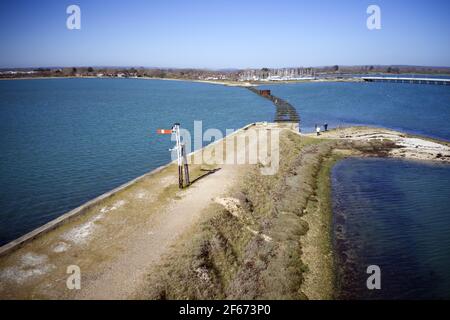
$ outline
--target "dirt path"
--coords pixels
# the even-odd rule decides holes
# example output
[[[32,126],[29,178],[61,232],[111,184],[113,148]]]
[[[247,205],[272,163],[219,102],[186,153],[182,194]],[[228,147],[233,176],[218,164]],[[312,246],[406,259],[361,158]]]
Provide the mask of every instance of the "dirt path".
[[[127,299],[140,293],[146,271],[158,263],[177,238],[198,222],[203,210],[213,202],[213,198],[226,195],[229,189],[234,186],[245,171],[246,165],[226,164],[212,165],[219,170],[200,179],[187,189],[178,190],[177,167],[172,165],[153,175],[148,176],[95,206],[86,213],[34,239],[15,251],[0,258],[0,299]],[[81,290],[71,290],[67,289],[68,266],[79,266],[81,273]],[[247,150],[256,150],[261,141],[250,140],[246,148],[235,149],[236,158],[245,157]],[[266,125],[258,125],[233,135],[232,140],[249,134],[268,129]],[[221,144],[213,144],[202,150],[208,155],[203,160],[209,164],[219,153],[213,150]],[[194,178],[203,175],[204,164],[191,165],[191,172]],[[205,166],[211,170],[211,165]]]
[[[118,257],[116,261],[108,266],[101,276],[83,287],[76,296],[76,298],[87,299],[126,299],[139,293],[140,285],[144,283],[144,277],[148,268],[160,262],[161,257],[175,240],[197,222],[203,210],[211,204],[213,198],[223,194],[236,182],[239,173],[238,166],[225,166],[220,170],[198,182],[186,191],[179,200],[174,200],[162,211],[158,213],[154,224],[132,236],[128,240],[126,252]]]

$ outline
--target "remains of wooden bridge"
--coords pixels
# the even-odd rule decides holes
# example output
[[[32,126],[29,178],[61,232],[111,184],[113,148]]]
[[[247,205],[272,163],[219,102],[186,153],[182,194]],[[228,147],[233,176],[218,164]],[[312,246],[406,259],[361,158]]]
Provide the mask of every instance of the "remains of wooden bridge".
[[[260,90],[254,87],[245,87],[255,93],[273,102],[276,107],[276,113],[274,121],[280,123],[294,123],[299,124],[300,118],[295,108],[291,104],[284,100],[271,94],[271,90]]]

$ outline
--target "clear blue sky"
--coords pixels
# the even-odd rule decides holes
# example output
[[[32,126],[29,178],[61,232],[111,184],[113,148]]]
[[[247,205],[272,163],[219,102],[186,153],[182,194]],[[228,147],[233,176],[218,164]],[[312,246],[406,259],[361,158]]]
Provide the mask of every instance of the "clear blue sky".
[[[394,64],[450,66],[450,0],[444,0],[304,0],[240,1],[224,0],[69,0],[0,0],[0,67],[77,66],[132,66],[229,68],[339,65]],[[382,30],[369,31],[366,26],[366,10],[369,4],[377,4],[381,8]],[[66,25],[66,7],[75,3],[81,7],[81,30],[67,30]]]

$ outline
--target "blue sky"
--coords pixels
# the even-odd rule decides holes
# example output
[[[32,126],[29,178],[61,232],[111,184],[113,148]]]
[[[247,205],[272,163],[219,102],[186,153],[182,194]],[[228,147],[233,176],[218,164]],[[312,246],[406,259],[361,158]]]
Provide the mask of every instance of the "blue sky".
[[[343,65],[390,64],[450,66],[450,1],[446,0],[314,0],[239,1],[227,0],[78,0],[0,0],[0,67],[77,66],[133,66],[166,67],[228,68]],[[66,9],[71,3],[81,7],[81,30],[67,30],[66,25]],[[368,30],[366,26],[367,8],[371,3],[381,7],[381,30]]]

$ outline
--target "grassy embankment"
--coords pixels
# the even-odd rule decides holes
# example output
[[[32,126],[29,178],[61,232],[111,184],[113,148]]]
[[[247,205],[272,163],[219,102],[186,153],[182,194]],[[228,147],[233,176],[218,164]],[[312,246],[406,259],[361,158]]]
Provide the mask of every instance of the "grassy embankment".
[[[286,130],[280,136],[280,168],[276,175],[262,176],[257,165],[250,168],[239,186],[218,204],[213,204],[204,212],[202,221],[180,239],[160,265],[149,272],[145,295],[138,298],[163,299],[316,299],[333,298],[334,280],[331,233],[330,171],[335,161],[352,154],[383,155],[386,148],[391,146],[385,142],[362,142],[336,141],[303,137]]]

